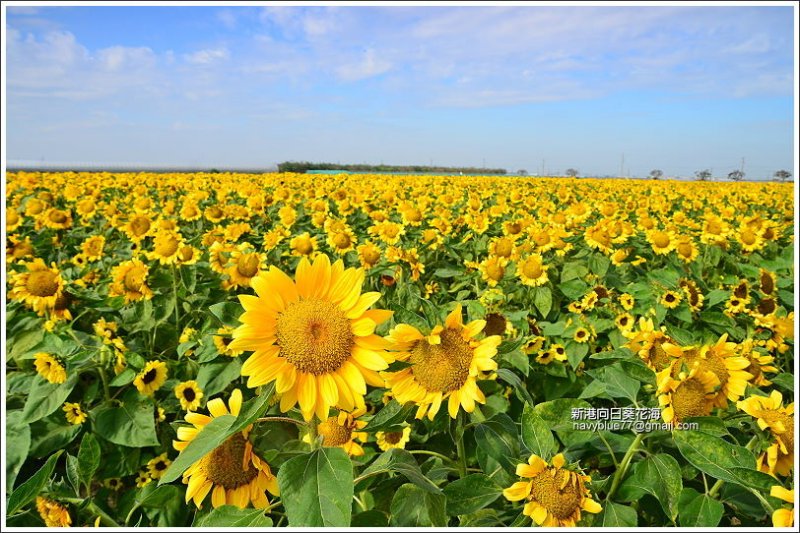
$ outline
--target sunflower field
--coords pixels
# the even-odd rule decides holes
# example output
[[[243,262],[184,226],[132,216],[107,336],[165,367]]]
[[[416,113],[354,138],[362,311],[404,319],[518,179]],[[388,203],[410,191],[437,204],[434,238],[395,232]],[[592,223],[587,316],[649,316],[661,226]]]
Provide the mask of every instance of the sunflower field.
[[[791,526],[794,519],[794,204],[789,184],[490,177],[266,174],[45,173],[21,172],[7,174],[6,227],[5,522],[8,526],[280,527],[285,526],[546,526]]]

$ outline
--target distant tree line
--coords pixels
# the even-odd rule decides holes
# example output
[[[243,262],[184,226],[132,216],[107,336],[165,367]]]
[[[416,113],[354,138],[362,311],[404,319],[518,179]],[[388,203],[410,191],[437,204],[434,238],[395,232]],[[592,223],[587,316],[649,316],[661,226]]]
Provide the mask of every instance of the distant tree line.
[[[278,164],[278,172],[284,172],[305,173],[310,170],[336,170],[366,172],[391,172],[414,173],[457,173],[491,175],[503,175],[507,173],[506,169],[496,168],[458,167],[411,165],[388,165],[350,164],[317,163],[307,162],[283,162]]]

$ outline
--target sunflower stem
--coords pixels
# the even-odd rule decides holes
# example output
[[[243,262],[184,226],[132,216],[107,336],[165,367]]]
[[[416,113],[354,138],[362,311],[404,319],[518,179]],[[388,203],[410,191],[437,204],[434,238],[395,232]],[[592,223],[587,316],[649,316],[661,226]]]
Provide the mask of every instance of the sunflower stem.
[[[307,427],[308,427],[310,436],[310,444],[312,451],[318,449],[318,444],[317,440],[318,432],[318,422],[316,416],[314,415],[311,420]]]
[[[176,333],[179,337],[181,335],[181,331],[179,325],[180,320],[179,313],[179,307],[177,285],[177,271],[175,266],[173,263],[172,268],[172,280],[173,292],[175,307],[175,321]]]
[[[419,455],[428,455],[439,458],[451,464],[457,464],[454,460],[440,453],[434,451],[424,450],[409,450],[409,453]]]
[[[638,433],[629,447],[618,468],[612,481],[612,484],[606,497],[606,502],[610,501],[626,473],[630,463],[639,446],[644,438],[645,434],[643,433]]]
[[[774,513],[774,509],[771,505],[758,490],[748,487],[748,490],[757,497],[757,498],[761,503],[770,516]]]
[[[305,427],[309,425],[302,421],[297,420],[287,417],[264,417],[256,419],[256,422],[287,422],[295,424],[301,427]]]
[[[110,401],[111,397],[110,392],[108,381],[104,368],[98,367],[97,370],[103,386],[104,396],[106,401]]]
[[[459,460],[458,467],[459,473],[459,477],[462,478],[466,477],[467,473],[467,465],[463,434],[463,432],[457,441],[457,453]]]

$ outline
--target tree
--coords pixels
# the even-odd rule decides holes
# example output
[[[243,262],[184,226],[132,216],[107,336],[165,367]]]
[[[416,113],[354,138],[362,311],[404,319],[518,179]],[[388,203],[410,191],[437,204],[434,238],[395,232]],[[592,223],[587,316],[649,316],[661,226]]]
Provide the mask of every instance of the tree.
[[[569,168],[565,171],[565,175],[569,177],[576,177],[579,175],[579,171],[573,168]]]
[[[792,175],[792,173],[786,170],[779,170],[775,172],[774,177],[782,182],[784,182],[790,179]]]
[[[736,171],[733,171],[728,174],[728,178],[733,181],[742,181],[744,177],[745,173],[743,171],[739,170],[734,170]]]
[[[528,173],[527,170],[523,169],[519,169],[517,173],[521,176],[525,176],[529,174]]]
[[[656,180],[662,177],[663,175],[663,171],[659,169],[654,169],[649,174],[651,178]]]
[[[707,181],[711,176],[711,171],[707,169],[702,170],[694,172],[698,181]]]

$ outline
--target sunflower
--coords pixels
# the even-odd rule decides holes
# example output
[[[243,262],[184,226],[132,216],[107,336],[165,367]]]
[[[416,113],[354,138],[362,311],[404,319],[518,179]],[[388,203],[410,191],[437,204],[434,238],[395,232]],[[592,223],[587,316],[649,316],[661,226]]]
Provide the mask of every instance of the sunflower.
[[[149,272],[149,267],[137,259],[131,259],[120,264],[113,268],[111,275],[113,280],[109,290],[109,296],[124,296],[126,305],[132,301],[152,298],[153,293],[146,283]]]
[[[671,309],[675,308],[681,303],[682,297],[680,293],[671,290],[667,290],[661,297],[659,301],[665,308]]]
[[[617,266],[624,264],[625,259],[629,256],[631,249],[629,248],[622,248],[614,251],[610,256],[610,258],[612,265]]]
[[[43,312],[54,307],[58,297],[64,289],[64,282],[58,269],[54,262],[49,269],[40,257],[26,263],[27,272],[19,272],[12,275],[13,286],[9,293],[9,298],[18,300],[37,312]]]
[[[753,339],[747,339],[742,343],[738,344],[736,350],[737,354],[747,359],[751,364],[743,370],[754,376],[751,381],[753,385],[760,387],[766,387],[772,384],[765,376],[765,372],[771,372],[773,373],[778,371],[777,367],[771,366],[774,361],[774,357],[769,355],[764,355],[753,346]]]
[[[359,408],[351,413],[341,411],[337,416],[329,417],[317,426],[318,435],[322,437],[322,446],[331,447],[342,447],[350,456],[359,456],[364,455],[364,449],[354,440],[357,439],[362,442],[367,441],[367,434],[358,430],[362,429],[368,423],[356,419],[367,411],[365,408]],[[311,436],[308,432],[302,440],[311,444]]]
[[[365,243],[357,246],[357,252],[362,268],[368,269],[374,266],[381,259],[381,249],[370,241],[366,241]]]
[[[47,527],[69,527],[72,521],[68,511],[64,506],[55,501],[37,495],[36,500],[36,507],[39,514]]]
[[[189,380],[181,383],[174,388],[174,392],[176,397],[179,401],[182,408],[188,411],[196,411],[199,407],[204,394],[197,382],[193,380]]]
[[[410,441],[411,426],[406,426],[400,431],[385,432],[381,431],[376,433],[376,438],[378,446],[382,451],[388,451],[389,449],[396,448],[404,449],[406,444]]]
[[[547,270],[549,266],[543,264],[542,256],[538,255],[529,255],[518,263],[516,270],[517,275],[523,284],[529,286],[539,286],[545,284],[548,280]]]
[[[774,511],[772,515],[772,519],[773,527],[792,527],[794,523],[794,512],[793,508],[787,508],[783,507]],[[788,490],[778,485],[771,487],[770,496],[784,501],[790,504],[794,505],[794,489]]]
[[[530,480],[516,482],[510,487],[503,490],[504,497],[512,502],[525,500],[523,514],[532,518],[537,525],[546,527],[575,526],[581,519],[581,511],[598,514],[602,509],[601,505],[592,499],[591,493],[585,486],[585,482],[591,482],[591,477],[564,468],[565,460],[563,454],[554,455],[550,466],[540,457],[534,454],[530,456],[527,463],[518,464],[516,470],[517,475]]]
[[[752,396],[736,403],[738,408],[757,419],[758,426],[763,430],[769,429],[776,441],[758,458],[757,468],[762,471],[774,475],[788,476],[794,465],[794,403],[789,404],[785,407],[782,406],[782,396],[780,392],[773,390],[769,397],[757,396]]]
[[[725,307],[724,314],[731,316],[742,313],[746,311],[746,304],[745,300],[739,298],[733,295],[725,302]]]
[[[672,358],[664,349],[663,345],[674,341],[665,333],[666,329],[663,325],[660,329],[656,329],[651,318],[640,317],[637,331],[630,331],[623,334],[629,339],[625,346],[635,353],[655,372],[659,372],[670,365],[672,362]]]
[[[153,226],[152,222],[149,216],[145,214],[134,214],[122,228],[122,230],[132,242],[137,243],[141,242],[146,237],[152,234]]]
[[[510,259],[515,251],[514,240],[504,236],[492,239],[489,244],[488,249],[490,255],[503,258]]]
[[[772,295],[775,291],[777,282],[775,273],[769,271],[762,268],[759,272],[759,287],[760,291],[766,295]]]
[[[635,300],[633,296],[627,293],[622,293],[618,298],[619,303],[626,311],[630,311],[635,305]]]
[[[195,264],[200,258],[201,254],[200,250],[193,246],[188,244],[184,244],[178,248],[176,263],[181,266]]]
[[[327,242],[331,249],[340,255],[343,255],[350,251],[355,249],[355,245],[357,240],[352,230],[349,227],[343,226],[335,230],[329,231],[327,237]]]
[[[719,383],[719,393],[715,398],[714,404],[722,408],[727,407],[727,400],[736,401],[744,395],[748,381],[754,376],[745,370],[751,363],[748,359],[737,354],[735,350],[737,345],[727,341],[727,334],[723,334],[715,344],[697,347],[689,346],[681,348],[673,344],[666,344],[662,347],[671,356],[676,358],[672,364],[672,377],[676,377],[679,373],[696,367],[703,371],[709,371],[714,374]]]
[[[15,208],[11,207],[6,207],[6,232],[8,233],[12,232],[23,222],[23,218]]]
[[[615,323],[617,328],[624,332],[630,331],[633,327],[635,323],[633,316],[629,313],[621,313],[615,317]]]
[[[745,226],[739,228],[736,239],[740,244],[743,252],[753,252],[761,249],[765,245],[765,241],[758,230]]]
[[[272,473],[268,464],[254,452],[252,444],[248,438],[253,424],[241,432],[230,437],[222,444],[189,467],[183,475],[183,483],[188,485],[185,496],[186,504],[192,499],[198,508],[210,492],[214,509],[223,505],[235,505],[240,508],[245,508],[251,503],[255,508],[263,509],[269,506],[266,491],[279,496],[278,480]],[[194,427],[179,427],[177,431],[178,440],[173,442],[173,447],[180,452],[202,432],[207,424],[217,417],[228,415],[238,416],[242,405],[242,394],[238,388],[231,393],[227,408],[222,398],[216,398],[208,402],[207,406],[210,416],[192,412],[186,414],[184,419]]]
[[[239,295],[244,311],[239,320],[244,323],[234,330],[230,349],[254,351],[242,367],[242,375],[248,377],[247,387],[256,387],[276,380],[276,392],[281,395],[281,410],[285,412],[298,403],[305,420],[310,421],[315,412],[320,420],[327,420],[329,408],[336,406],[348,412],[362,405],[367,383],[374,386],[384,386],[384,381],[376,372],[387,368],[393,357],[385,351],[386,341],[374,333],[375,327],[390,318],[391,311],[367,309],[380,298],[380,292],[361,293],[365,271],[353,268],[345,269],[342,260],[337,260],[332,266],[326,254],[319,254],[312,264],[305,258],[301,258],[293,281],[282,271],[274,266],[251,281],[257,295]]]
[[[6,250],[6,257],[7,263],[12,263],[29,257],[33,257],[35,253],[33,244],[28,236],[23,239],[15,235],[8,235],[8,240]]]
[[[711,372],[695,367],[689,373],[681,372],[675,379],[670,373],[668,368],[658,374],[657,379],[658,387],[657,391],[659,405],[663,406],[662,415],[665,422],[669,424],[679,423],[689,417],[706,416],[710,414],[713,407],[713,403],[720,380]]]
[[[369,234],[377,237],[386,244],[391,245],[396,245],[405,232],[404,225],[386,220],[375,224],[368,229]]]
[[[386,383],[400,403],[413,402],[418,405],[417,419],[427,415],[431,421],[439,409],[443,400],[448,399],[448,410],[451,417],[455,418],[461,405],[466,412],[473,412],[476,402],[485,404],[485,399],[476,382],[480,372],[490,372],[497,369],[497,362],[493,360],[502,337],[496,335],[487,337],[479,341],[474,339],[485,327],[485,320],[476,320],[466,325],[462,322],[461,305],[457,305],[447,317],[444,326],[437,325],[426,338],[415,327],[405,324],[400,324],[392,330],[387,338],[392,350],[397,351],[397,359],[411,363],[410,367],[394,373],[385,373]]]
[[[490,287],[496,286],[498,282],[502,280],[505,273],[505,268],[508,262],[507,259],[499,257],[489,256],[480,263],[478,264],[478,268],[481,273],[482,277]]]
[[[316,241],[316,237],[311,237],[308,232],[296,236],[291,239],[289,244],[292,255],[302,257],[308,257],[313,259],[318,249],[318,245]]]
[[[144,470],[139,471],[135,479],[135,483],[137,488],[141,488],[151,483],[153,480],[148,470],[144,469]]]
[[[70,211],[66,210],[61,210],[54,207],[47,210],[42,216],[41,220],[44,226],[53,229],[66,229],[72,226],[72,216]]]
[[[79,403],[73,403],[67,402],[63,405],[62,409],[65,413],[65,417],[69,423],[75,425],[79,425],[83,423],[87,418],[86,414],[81,408]]]
[[[694,281],[685,278],[680,280],[679,284],[686,295],[687,303],[692,311],[698,311],[702,308],[704,300],[704,296]]]
[[[87,261],[92,262],[102,260],[105,243],[105,237],[96,235],[88,238],[81,244],[81,250],[83,255]]]
[[[113,491],[117,491],[123,488],[123,481],[119,478],[110,478],[103,481],[103,486]]]
[[[546,340],[544,336],[536,335],[531,338],[527,340],[523,346],[523,351],[526,355],[530,356],[539,353],[543,346]]]
[[[583,327],[579,327],[579,328],[575,330],[573,337],[574,341],[580,343],[586,343],[591,337],[589,330]]]
[[[66,371],[62,362],[53,355],[43,352],[37,352],[34,357],[34,365],[39,375],[50,383],[56,384],[65,383],[67,376]]]
[[[547,365],[554,361],[567,361],[567,356],[564,347],[558,344],[553,344],[546,350],[540,350],[535,358],[535,360],[538,364]]]
[[[213,338],[214,343],[219,353],[231,357],[236,357],[244,351],[231,349],[232,335],[234,328],[228,326],[224,326],[219,328]]]
[[[146,396],[150,396],[163,385],[166,380],[168,372],[167,366],[164,362],[155,360],[147,362],[144,368],[136,377],[133,382],[140,393]]]
[[[146,254],[149,259],[156,260],[162,265],[173,264],[179,262],[179,252],[183,242],[181,235],[175,231],[160,231],[154,236],[153,246],[153,250]]]
[[[680,260],[686,263],[691,263],[699,256],[699,250],[690,237],[686,237],[684,236],[679,239],[675,247],[675,250]]]
[[[653,229],[647,232],[646,237],[648,241],[651,245],[654,252],[659,255],[666,255],[674,249],[677,243],[677,240],[673,232]]]
[[[240,245],[231,253],[230,260],[230,265],[225,271],[229,278],[223,282],[223,287],[227,289],[239,287],[250,287],[253,279],[263,271],[263,266],[266,261],[266,256],[261,253],[255,252],[249,244],[245,243]]]
[[[732,289],[732,297],[737,298],[742,301],[745,305],[749,303],[751,299],[750,294],[748,281],[743,279]]]
[[[149,474],[152,479],[160,479],[171,464],[173,462],[168,457],[167,451],[152,459],[147,463],[146,467]]]

